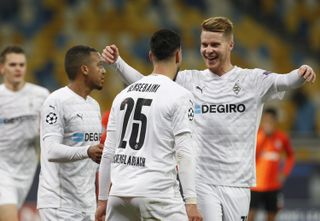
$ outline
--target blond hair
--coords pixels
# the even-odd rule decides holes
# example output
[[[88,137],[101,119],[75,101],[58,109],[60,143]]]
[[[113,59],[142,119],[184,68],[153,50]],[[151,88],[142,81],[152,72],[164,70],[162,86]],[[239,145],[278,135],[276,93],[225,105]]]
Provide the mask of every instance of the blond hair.
[[[203,21],[201,25],[202,26],[202,30],[206,31],[215,32],[220,32],[224,34],[224,36],[229,37],[233,35],[233,24],[228,18],[224,17],[212,17]]]

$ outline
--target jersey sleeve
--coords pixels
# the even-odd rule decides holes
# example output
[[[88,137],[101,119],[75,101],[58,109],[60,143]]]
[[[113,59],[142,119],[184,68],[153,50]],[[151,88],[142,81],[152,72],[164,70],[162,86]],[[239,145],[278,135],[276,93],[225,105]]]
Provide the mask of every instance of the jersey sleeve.
[[[261,69],[253,69],[253,72],[251,76],[253,77],[253,82],[252,80],[253,86],[257,91],[257,95],[259,95],[263,102],[264,102],[271,99],[281,99],[284,97],[285,93],[284,91],[279,91],[276,86],[277,79],[279,74],[277,74]]]
[[[117,60],[114,64],[111,65],[111,69],[112,68],[119,74],[123,81],[124,82],[127,84],[131,84],[141,79],[141,78],[145,76],[129,65],[119,56]]]
[[[182,133],[187,132],[192,132],[193,128],[194,111],[193,106],[194,101],[192,96],[191,93],[186,93],[185,95],[181,96],[174,107],[173,118],[172,117],[173,132],[175,136]]]
[[[191,70],[182,70],[184,71],[179,71],[176,76],[175,81],[177,83],[182,86],[188,90],[192,90],[192,82],[194,82],[193,75],[193,71]]]
[[[298,70],[294,70],[289,73],[283,74],[272,73],[261,69],[254,69],[253,72],[254,79],[253,81],[254,85],[253,86],[257,89],[258,93],[262,99],[262,101],[266,101],[270,99],[282,99],[286,91],[288,90],[297,88],[303,85],[304,81],[304,79],[299,75]]]
[[[43,141],[46,137],[51,135],[56,136],[63,136],[64,133],[63,110],[61,110],[61,106],[58,101],[58,100],[53,97],[49,96],[47,100],[46,100],[42,108],[41,115],[41,126],[42,130],[41,134],[41,138]]]

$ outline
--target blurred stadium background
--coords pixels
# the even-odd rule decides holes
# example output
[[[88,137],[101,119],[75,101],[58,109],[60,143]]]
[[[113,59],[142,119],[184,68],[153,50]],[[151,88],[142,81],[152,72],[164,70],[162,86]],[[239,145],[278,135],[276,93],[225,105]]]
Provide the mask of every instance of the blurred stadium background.
[[[305,63],[311,65],[317,73],[319,79],[320,65],[320,0],[314,0],[130,0],[0,0],[0,49],[9,44],[18,44],[25,48],[28,55],[28,71],[27,80],[45,86],[51,91],[68,83],[63,64],[65,51],[73,45],[80,44],[89,45],[101,50],[108,44],[114,43],[118,45],[122,57],[143,73],[149,74],[152,65],[147,61],[148,39],[154,31],[162,27],[172,28],[182,35],[184,59],[182,69],[205,69],[199,51],[200,25],[203,19],[213,16],[227,16],[234,22],[235,32],[235,48],[233,54],[233,64],[244,67],[257,67],[279,73],[285,73]],[[278,217],[278,221],[311,221],[320,220],[320,86],[318,78],[317,83],[287,94],[284,101],[268,103],[268,105],[277,107],[281,115],[281,127],[291,136],[297,159],[296,165],[284,188],[285,200],[285,208]],[[105,88],[100,92],[96,92],[92,95],[100,102],[102,112],[109,109],[115,95],[123,88],[123,84],[111,69],[107,69]],[[21,212],[21,220],[25,221],[38,220],[35,208],[37,176],[26,203]],[[262,221],[263,212],[257,217]]]

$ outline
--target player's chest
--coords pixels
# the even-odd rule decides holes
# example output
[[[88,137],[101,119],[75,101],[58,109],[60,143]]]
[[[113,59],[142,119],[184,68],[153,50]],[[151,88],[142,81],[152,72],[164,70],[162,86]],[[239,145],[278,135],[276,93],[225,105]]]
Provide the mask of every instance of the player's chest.
[[[65,130],[68,131],[101,131],[101,118],[100,111],[93,107],[89,105],[85,105],[81,106],[76,105],[74,106],[70,106],[66,112],[65,112],[63,118],[64,116]]]
[[[189,88],[192,92],[196,101],[201,102],[213,103],[238,102],[242,102],[254,99],[255,95],[254,92],[246,82],[239,80],[228,81],[226,80],[213,80],[209,81],[196,81],[189,84],[190,88]]]
[[[0,114],[3,116],[10,117],[14,117],[28,115],[38,115],[40,111],[41,106],[44,100],[39,97],[34,96],[30,96],[30,94],[20,94],[18,95],[0,95]]]

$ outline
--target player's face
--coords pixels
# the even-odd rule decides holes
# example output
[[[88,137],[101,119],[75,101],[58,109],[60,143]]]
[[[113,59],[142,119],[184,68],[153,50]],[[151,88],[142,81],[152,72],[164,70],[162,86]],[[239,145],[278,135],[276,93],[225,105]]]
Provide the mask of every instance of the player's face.
[[[219,75],[223,74],[226,67],[231,61],[230,62],[230,57],[231,51],[233,47],[233,43],[232,39],[224,36],[223,33],[206,31],[203,30],[201,34],[201,46],[200,51],[204,61],[208,69],[212,71],[214,73]]]
[[[264,131],[266,134],[270,135],[276,130],[276,126],[277,122],[275,118],[274,119],[273,115],[266,113],[264,113],[261,120],[261,127]]]
[[[97,52],[91,52],[90,58],[90,62],[88,65],[89,72],[88,79],[90,86],[93,89],[101,90],[103,88],[104,80],[105,69],[103,65],[104,63],[99,53]]]
[[[4,77],[4,81],[9,84],[12,85],[17,86],[23,84],[26,72],[26,58],[24,54],[10,53],[6,55],[4,63],[0,66],[1,73]]]

